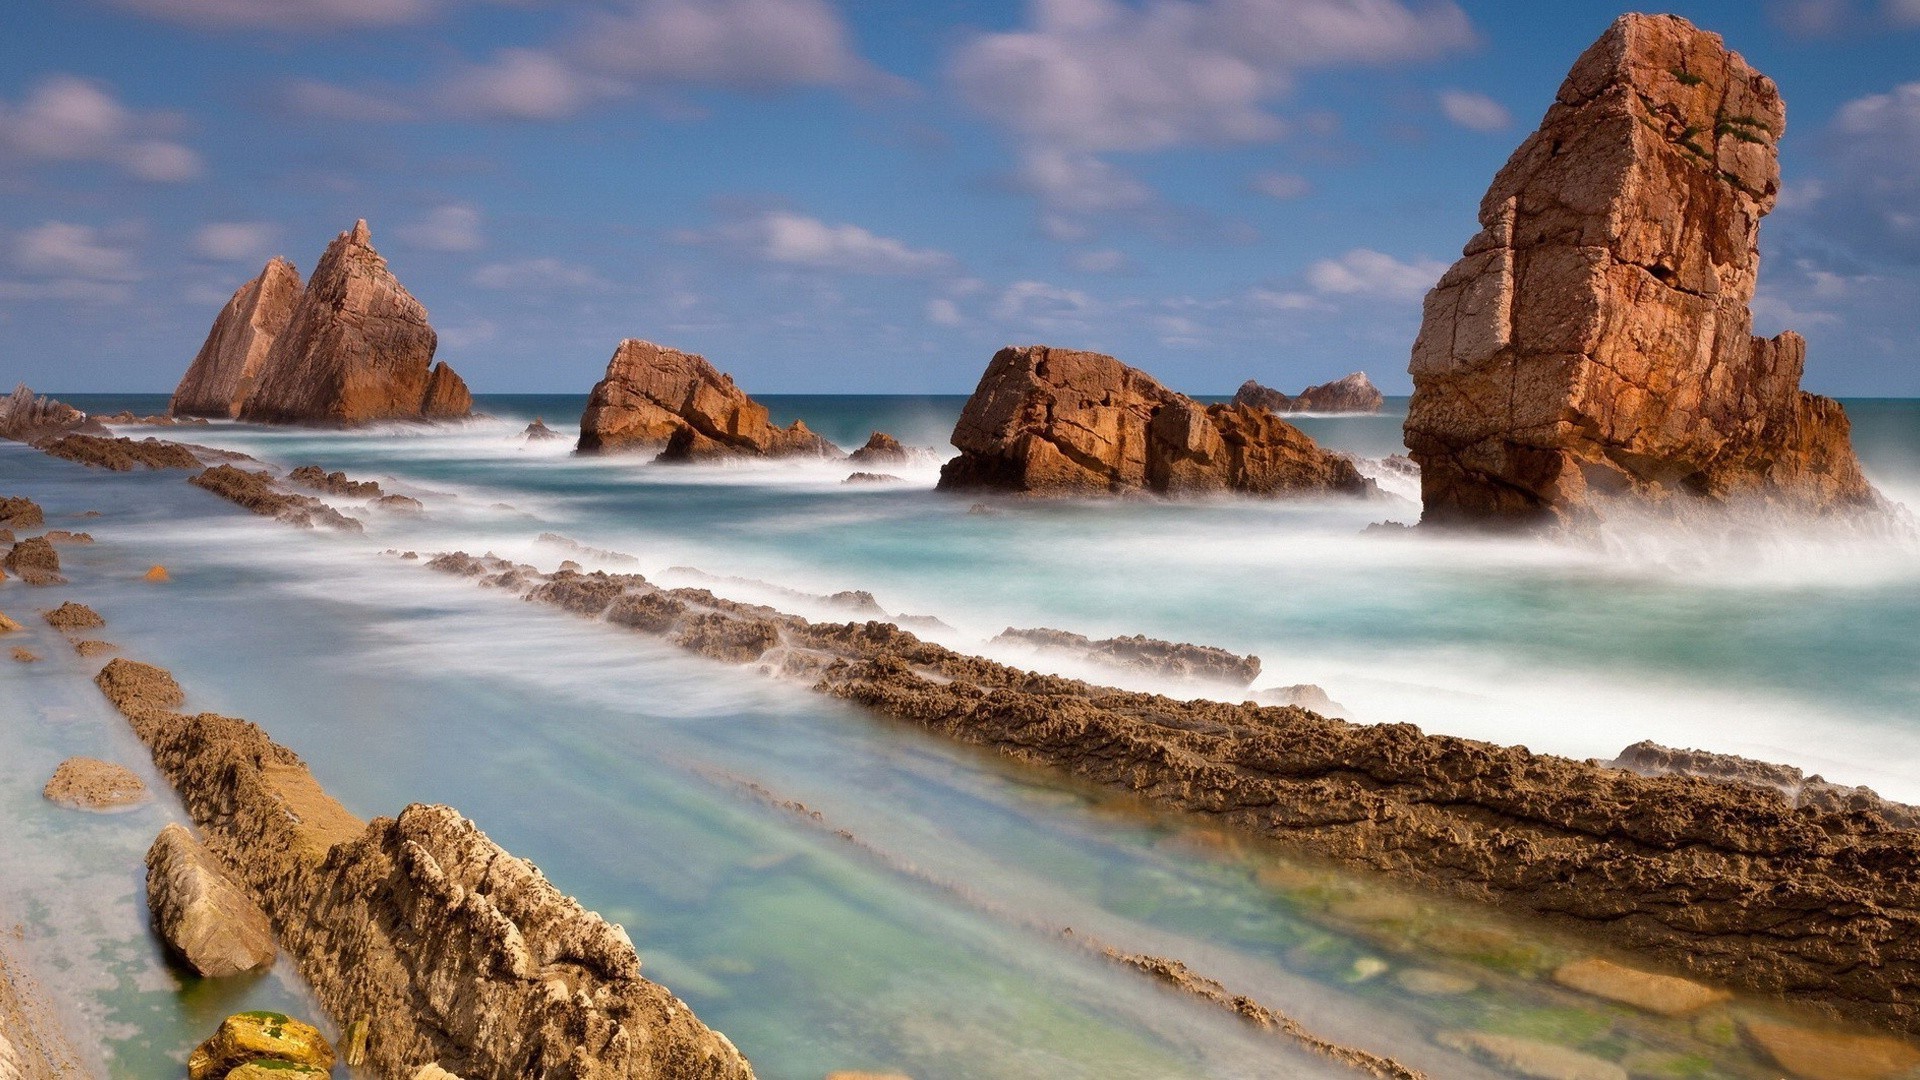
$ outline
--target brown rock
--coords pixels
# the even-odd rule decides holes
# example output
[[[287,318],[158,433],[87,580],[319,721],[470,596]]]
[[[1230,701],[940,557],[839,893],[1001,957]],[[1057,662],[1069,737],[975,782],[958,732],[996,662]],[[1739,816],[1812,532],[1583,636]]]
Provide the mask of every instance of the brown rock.
[[[151,797],[147,787],[137,775],[122,766],[92,758],[74,757],[61,762],[43,789],[43,796],[51,802],[74,809],[104,811],[121,809],[148,802]]]
[[[4,614],[4,612],[0,612],[0,633],[8,633],[18,631],[23,629],[22,625]]]
[[[94,542],[94,538],[87,532],[74,532],[66,530],[49,530],[42,535],[50,543],[57,544],[90,544]]]
[[[432,362],[438,341],[423,306],[397,281],[371,243],[365,220],[335,238],[321,258],[284,331],[274,341],[239,415],[242,420],[266,423],[356,424],[379,420],[448,418],[469,415],[472,400],[460,378],[445,365]]]
[[[542,418],[536,417],[521,433],[522,438],[531,441],[545,441],[562,438],[561,434],[545,424]]]
[[[154,565],[142,575],[142,580],[151,583],[164,583],[170,581],[170,574],[164,566]]]
[[[1040,495],[1095,495],[1144,491],[1172,494],[1230,491],[1268,495],[1310,492],[1369,493],[1373,488],[1346,458],[1321,450],[1311,439],[1269,412],[1238,405],[1205,406],[1168,390],[1147,375],[1105,355],[1036,346],[1003,348],[992,360],[958,421],[951,441],[962,453],[943,467],[939,487],[946,490],[998,489]]]
[[[1798,1080],[1893,1080],[1911,1075],[1911,1071],[1920,1067],[1920,1049],[1908,1042],[1880,1036],[1812,1029],[1748,1018],[1741,1023],[1749,1038],[1779,1066]]]
[[[148,905],[156,931],[201,977],[220,978],[270,966],[277,953],[272,930],[265,914],[238,884],[231,880],[218,860],[179,824],[167,824],[146,854]]]
[[[1620,1065],[1568,1048],[1528,1038],[1484,1032],[1451,1031],[1440,1034],[1437,1041],[1447,1047],[1480,1059],[1519,1076],[1539,1080],[1629,1080],[1629,1073]]]
[[[362,532],[364,527],[357,519],[341,514],[315,497],[283,491],[266,471],[249,472],[230,465],[219,465],[191,478],[189,482],[258,514],[269,516],[300,527],[324,526]]]
[[[103,617],[86,605],[69,601],[62,603],[59,607],[45,613],[45,621],[52,626],[63,631],[70,631],[103,627],[106,623]]]
[[[269,261],[257,277],[238,288],[214,322],[208,336],[175,391],[169,405],[170,415],[229,418],[238,417],[275,341],[286,328],[301,297],[302,285],[297,269],[285,259],[277,257]]]
[[[1597,958],[1586,958],[1563,965],[1553,972],[1554,982],[1580,992],[1623,1003],[1663,1016],[1684,1016],[1729,998],[1730,993],[1683,978],[1637,970]]]
[[[883,484],[904,482],[903,478],[890,474],[866,472],[853,472],[841,482],[845,484]]]
[[[118,647],[112,643],[101,640],[89,639],[79,639],[71,642],[74,651],[79,655],[86,658],[91,658],[117,651]]]
[[[635,339],[626,339],[616,349],[603,379],[595,385],[581,420],[580,452],[605,452],[633,449],[659,449],[661,461],[682,461],[725,456],[840,456],[838,449],[797,421],[786,430],[771,424],[767,410],[738,389],[730,376],[718,371],[702,357]]]
[[[77,432],[100,435],[107,435],[107,429],[82,411],[48,397],[35,395],[22,383],[8,398],[0,399],[0,438],[33,444],[65,434]]]
[[[265,1061],[330,1070],[335,1060],[334,1050],[319,1030],[310,1024],[276,1012],[254,1011],[229,1016],[211,1037],[193,1051],[188,1060],[188,1080],[222,1080],[236,1070],[251,1063]]]
[[[30,663],[39,661],[41,657],[29,649],[22,647],[13,647],[10,652],[11,657],[15,662]]]
[[[993,640],[1013,642],[1044,650],[1067,653],[1108,665],[1183,680],[1215,681],[1244,686],[1258,677],[1262,666],[1258,656],[1242,656],[1217,647],[1164,641],[1137,635],[1095,640],[1077,633],[1049,628],[1023,629],[1009,627]]]
[[[680,461],[729,455],[839,457],[839,450],[798,421],[786,429],[775,428],[765,409],[702,357],[628,337],[607,362],[607,377],[596,382],[580,422],[580,450],[589,454],[626,450],[659,450],[662,461]]]
[[[414,498],[397,494],[385,495],[374,501],[371,505],[381,510],[392,513],[417,514],[424,512],[424,506],[420,501]]]
[[[39,527],[44,524],[44,515],[41,507],[30,499],[22,497],[0,497],[0,528],[13,529],[27,529]]]
[[[1675,16],[1624,15],[1578,60],[1541,125],[1500,171],[1480,208],[1482,230],[1430,294],[1411,364],[1415,387],[1404,434],[1421,472],[1426,522],[1585,524],[1603,516],[1604,503],[1623,498],[1675,512],[1750,498],[1814,514],[1878,506],[1851,448],[1847,418],[1837,403],[1798,390],[1806,350],[1801,337],[1753,338],[1749,308],[1758,272],[1757,229],[1779,192],[1778,142],[1785,112],[1775,85],[1714,36]]]
[[[354,498],[376,498],[384,493],[378,481],[354,481],[341,471],[328,473],[313,464],[292,469],[287,476],[288,482],[329,494]]]
[[[81,434],[68,434],[38,444],[38,448],[49,455],[85,465],[123,472],[142,466],[151,469],[176,468],[198,468],[204,465],[187,447],[180,444],[149,438],[137,441],[123,437],[109,437]]]
[[[895,438],[887,433],[876,431],[871,433],[869,440],[849,455],[849,461],[865,464],[890,464],[903,463],[909,460],[910,456],[908,449]]]
[[[1889,801],[1869,788],[1838,785],[1793,767],[1700,750],[1669,748],[1648,740],[1627,747],[1610,765],[1646,776],[1676,775],[1715,778],[1774,790],[1796,807],[1814,807],[1829,811],[1874,814],[1895,828],[1920,830],[1920,807]]]
[[[1262,408],[1278,413],[1378,413],[1384,404],[1384,395],[1363,372],[1356,372],[1332,382],[1309,387],[1294,398],[1249,379],[1240,387],[1234,398],[1234,404]]]
[[[60,559],[52,544],[42,537],[30,537],[15,542],[4,559],[0,559],[0,567],[17,575],[28,585],[42,586],[62,583],[66,580],[60,575]]]

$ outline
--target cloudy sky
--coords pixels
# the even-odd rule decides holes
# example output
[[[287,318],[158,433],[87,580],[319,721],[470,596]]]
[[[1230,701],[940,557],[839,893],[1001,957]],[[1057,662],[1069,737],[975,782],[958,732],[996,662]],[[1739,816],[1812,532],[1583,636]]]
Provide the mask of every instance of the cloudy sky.
[[[0,380],[57,392],[171,390],[226,296],[276,252],[308,271],[328,239],[363,215],[394,270],[430,310],[446,357],[482,392],[585,392],[627,335],[701,352],[758,392],[966,392],[999,345],[1035,341],[1109,351],[1193,393],[1228,392],[1249,375],[1290,390],[1360,368],[1400,393],[1422,293],[1473,231],[1477,199],[1513,147],[1536,124],[1571,62],[1619,10],[1614,4],[1452,0],[60,0],[0,0]],[[1799,329],[1812,341],[1808,387],[1842,395],[1920,396],[1920,0],[1685,0],[1673,9],[1720,33],[1780,83],[1790,108],[1782,205],[1765,225],[1759,330]]]

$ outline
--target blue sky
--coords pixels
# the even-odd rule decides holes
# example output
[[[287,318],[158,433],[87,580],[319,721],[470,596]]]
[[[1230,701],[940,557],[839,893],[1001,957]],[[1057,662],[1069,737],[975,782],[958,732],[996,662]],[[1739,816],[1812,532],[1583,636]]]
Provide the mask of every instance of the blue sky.
[[[276,253],[308,271],[327,240],[358,217],[441,332],[441,352],[479,392],[585,392],[623,336],[700,351],[756,392],[967,392],[998,346],[1031,341],[1106,350],[1191,393],[1227,392],[1248,376],[1290,390],[1361,368],[1400,393],[1422,293],[1475,229],[1475,207],[1493,173],[1545,110],[1568,66],[1620,10],[1608,4],[1407,0],[61,0],[0,0],[0,380],[61,392],[171,390],[230,291]],[[1674,4],[1779,81],[1789,106],[1783,205],[1766,221],[1758,330],[1800,329],[1811,341],[1807,387],[1841,395],[1920,396],[1920,0],[1777,0]]]

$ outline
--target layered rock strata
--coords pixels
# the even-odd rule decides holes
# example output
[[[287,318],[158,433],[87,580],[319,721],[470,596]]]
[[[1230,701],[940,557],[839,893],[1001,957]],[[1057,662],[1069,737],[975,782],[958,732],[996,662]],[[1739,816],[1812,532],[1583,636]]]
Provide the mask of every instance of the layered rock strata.
[[[238,417],[251,422],[349,425],[389,419],[449,419],[470,415],[472,400],[463,382],[446,364],[433,362],[438,340],[423,306],[404,288],[372,245],[363,219],[328,245],[282,331],[276,336],[241,407]]]
[[[838,449],[798,421],[783,429],[771,423],[767,409],[752,399],[702,357],[636,339],[622,340],[610,360],[605,376],[594,387],[582,416],[578,451],[592,453],[634,450],[656,450],[663,461],[682,461],[737,456],[762,457],[840,457]]]
[[[666,639],[690,651],[806,681],[817,690],[1026,762],[1048,765],[1360,866],[1392,873],[1481,902],[1494,900],[1565,922],[1605,927],[1611,941],[1700,976],[1912,1032],[1920,1031],[1920,834],[1867,807],[1795,806],[1772,789],[1699,777],[1652,776],[1465,739],[1425,734],[1408,724],[1361,726],[1296,708],[1174,699],[1026,672],[928,643],[888,622],[816,623],[694,589],[659,589],[638,575],[540,573],[530,566],[454,553],[426,565]]]
[[[133,471],[137,466],[152,469],[181,468],[200,468],[205,465],[191,450],[181,444],[150,438],[138,441],[124,437],[99,436],[75,433],[63,435],[40,443],[38,448],[48,455],[91,467],[97,467],[120,472]]]
[[[1717,37],[1675,16],[1624,15],[1578,60],[1542,123],[1498,173],[1479,208],[1482,230],[1428,296],[1410,367],[1415,384],[1404,436],[1421,472],[1425,520],[1432,523],[1585,525],[1602,518],[1618,500],[1677,513],[1750,500],[1809,514],[1845,513],[1878,505],[1850,444],[1849,422],[1837,402],[1800,391],[1806,343],[1796,334],[1754,338],[1749,307],[1758,277],[1758,222],[1774,206],[1781,183],[1776,147],[1786,119],[1778,89]]]
[[[943,466],[939,483],[942,490],[997,490],[1033,495],[1083,496],[1146,492],[1174,495],[1231,492],[1261,495],[1330,493],[1365,494],[1375,490],[1347,458],[1321,449],[1313,440],[1269,411],[1242,405],[1204,405],[1166,389],[1151,377],[1108,356],[1040,346],[1007,347],[995,355],[955,427],[951,443],[962,452]]]
[[[1292,397],[1252,380],[1243,383],[1233,399],[1234,403],[1264,408],[1281,413],[1378,413],[1384,405],[1384,395],[1363,372],[1356,372],[1331,382],[1308,387],[1297,396]]]
[[[279,256],[267,263],[259,275],[237,289],[213,324],[208,336],[172,396],[168,412],[172,416],[238,418],[276,340],[290,323],[303,291],[297,268]]]
[[[1260,676],[1261,662],[1257,656],[1236,654],[1218,647],[1164,641],[1136,635],[1096,640],[1077,633],[1049,628],[1022,629],[1009,627],[994,639],[1086,658],[1105,665],[1170,678],[1245,686]]]
[[[46,396],[38,396],[21,383],[8,398],[0,399],[0,438],[36,445],[48,439],[71,433],[106,435],[107,429],[80,410]]]
[[[325,793],[300,759],[249,722],[217,715],[180,713],[185,696],[170,675],[158,668],[116,659],[95,680],[139,735],[205,835],[207,847],[249,887],[315,995],[337,1020],[371,1017],[366,1063],[380,1077],[403,1078],[432,1062],[467,1076],[509,1076],[551,1080],[750,1080],[753,1071],[725,1037],[703,1026],[682,1001],[640,975],[641,961],[625,933],[560,893],[529,864],[508,854],[450,807],[414,805],[395,817],[363,823]]]
[[[302,527],[323,526],[357,532],[364,530],[363,523],[334,509],[315,497],[284,490],[268,472],[243,470],[231,465],[218,465],[189,479],[190,483],[255,513]]]

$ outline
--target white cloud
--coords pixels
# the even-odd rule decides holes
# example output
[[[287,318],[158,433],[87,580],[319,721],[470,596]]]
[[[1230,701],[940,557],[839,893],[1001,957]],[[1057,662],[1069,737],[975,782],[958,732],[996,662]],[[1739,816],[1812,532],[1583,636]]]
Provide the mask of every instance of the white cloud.
[[[945,298],[934,298],[927,301],[925,308],[925,314],[928,321],[937,325],[950,327],[962,325],[964,319],[957,305],[953,300]]]
[[[407,95],[397,91],[378,92],[370,90],[346,88],[315,80],[297,80],[286,85],[283,91],[284,100],[293,110],[312,116],[357,123],[388,123],[414,120],[420,117],[419,109],[401,99]]]
[[[1440,93],[1439,102],[1443,114],[1456,125],[1478,132],[1498,132],[1513,126],[1513,115],[1504,105],[1484,94],[1458,90],[1448,90]]]
[[[103,85],[69,75],[53,75],[38,82],[17,106],[0,101],[0,156],[31,164],[80,162],[103,164],[120,169],[137,179],[171,184],[196,178],[203,171],[200,156],[184,145],[156,136],[167,124],[159,114],[140,113],[123,104]]]
[[[1074,269],[1088,273],[1116,273],[1127,269],[1131,264],[1125,253],[1114,249],[1099,249],[1075,252],[1068,261]]]
[[[100,282],[129,281],[139,278],[132,249],[115,242],[100,230],[90,226],[49,220],[39,226],[21,231],[13,240],[12,260],[17,269],[31,276],[51,278],[69,278]]]
[[[1889,18],[1897,24],[1909,26],[1920,25],[1920,0],[1887,0],[1886,9]]]
[[[115,0],[118,6],[159,19],[219,30],[233,30],[254,28],[335,30],[344,28],[392,26],[422,21],[435,13],[440,6],[435,0]]]
[[[200,256],[217,261],[251,262],[265,257],[276,242],[279,230],[274,224],[262,222],[216,222],[207,224],[197,229],[191,241],[192,250]]]
[[[1016,282],[1004,288],[994,303],[994,316],[1001,321],[1018,326],[1044,329],[1081,328],[1095,312],[1097,305],[1090,295],[1082,291],[1030,280]]]
[[[1254,306],[1268,310],[1287,311],[1328,310],[1331,306],[1324,299],[1306,292],[1257,287],[1248,291],[1247,298]]]
[[[690,231],[678,235],[683,242],[716,244],[744,256],[772,264],[880,275],[915,276],[948,273],[959,265],[951,255],[937,250],[913,247],[898,239],[879,235],[857,225],[829,223],[813,217],[785,210],[770,210],[705,231]]]
[[[464,204],[445,204],[434,209],[423,219],[400,229],[400,235],[413,245],[432,250],[450,252],[467,252],[477,250],[485,245],[481,232],[481,216],[477,208]]]
[[[510,119],[541,120],[562,118],[573,114],[591,102],[620,93],[619,87],[581,72],[577,66],[547,51],[516,48],[501,50],[489,63],[461,68],[435,89],[435,101],[452,112]]]
[[[1436,260],[1421,258],[1408,263],[1372,249],[1359,248],[1335,258],[1315,262],[1306,273],[1307,280],[1314,290],[1324,295],[1367,297],[1396,300],[1418,300],[1435,284],[1447,268],[1447,264]]]
[[[1253,190],[1259,193],[1278,200],[1289,200],[1301,198],[1311,193],[1312,187],[1307,179],[1296,174],[1269,171],[1256,174],[1249,183]]]
[[[486,264],[474,271],[470,279],[477,287],[511,291],[556,290],[603,290],[610,287],[610,283],[589,268],[568,263],[548,256],[527,260]]]
[[[1847,247],[1856,255],[1920,264],[1920,82],[1910,82],[1880,94],[1869,95],[1847,103],[1839,111],[1829,130],[1829,175],[1814,210],[1826,227],[1822,241]]]

